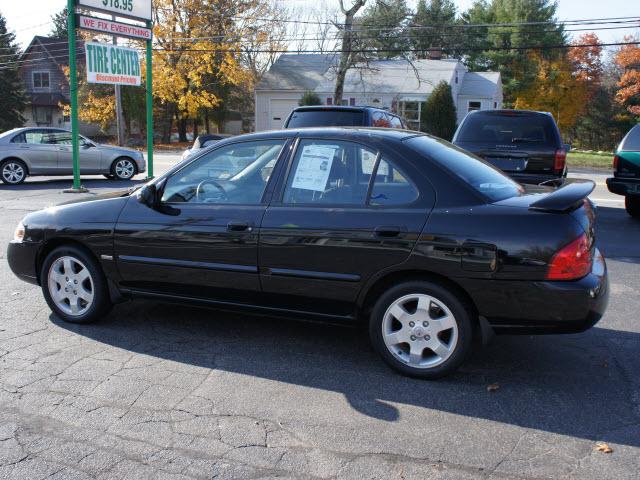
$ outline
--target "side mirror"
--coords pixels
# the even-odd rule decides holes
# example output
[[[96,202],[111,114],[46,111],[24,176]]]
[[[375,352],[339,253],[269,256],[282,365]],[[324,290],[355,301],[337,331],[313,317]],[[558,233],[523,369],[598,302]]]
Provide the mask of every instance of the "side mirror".
[[[155,209],[158,204],[158,200],[157,196],[158,194],[157,189],[155,184],[150,184],[142,187],[138,194],[138,201],[143,204],[151,208]]]

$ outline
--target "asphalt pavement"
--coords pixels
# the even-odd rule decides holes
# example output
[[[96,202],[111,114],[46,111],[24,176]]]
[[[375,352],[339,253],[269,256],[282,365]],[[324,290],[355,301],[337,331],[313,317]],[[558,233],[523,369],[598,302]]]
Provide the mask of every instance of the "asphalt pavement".
[[[640,452],[640,222],[625,214],[620,197],[609,194],[604,183],[606,172],[575,171],[570,176],[595,179],[597,186],[592,198],[598,206],[597,243],[607,258],[611,285],[610,305],[604,317],[592,330],[576,335],[500,336],[474,354],[458,373],[444,380],[430,382],[405,378],[389,370],[368,347],[365,332],[354,329],[141,301],[117,305],[105,320],[93,325],[67,325],[51,314],[38,288],[19,281],[9,272],[4,249],[0,249],[0,479],[168,478],[487,479],[638,479]],[[0,241],[9,242],[15,226],[25,213],[77,197],[61,193],[71,179],[35,179],[16,187],[0,186]],[[132,185],[89,176],[82,181],[92,195]],[[176,163],[178,155],[156,154],[157,174]],[[605,442],[613,452],[598,451],[598,442]]]

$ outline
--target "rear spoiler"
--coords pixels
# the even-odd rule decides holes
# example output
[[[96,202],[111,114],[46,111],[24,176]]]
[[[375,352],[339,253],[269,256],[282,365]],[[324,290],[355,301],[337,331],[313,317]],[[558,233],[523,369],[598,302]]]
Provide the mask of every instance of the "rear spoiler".
[[[580,207],[584,200],[595,188],[595,183],[589,179],[585,181],[577,181],[565,184],[556,190],[546,195],[542,198],[532,203],[529,207],[530,210],[535,210],[551,212],[567,212]]]

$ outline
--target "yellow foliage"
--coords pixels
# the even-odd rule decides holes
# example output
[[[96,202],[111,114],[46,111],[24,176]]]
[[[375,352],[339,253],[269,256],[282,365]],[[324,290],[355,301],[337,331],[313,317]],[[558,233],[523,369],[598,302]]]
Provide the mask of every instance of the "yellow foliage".
[[[538,72],[532,85],[518,95],[514,104],[515,109],[526,109],[550,112],[554,117],[560,129],[566,131],[574,127],[579,116],[584,110],[588,95],[588,89],[585,81],[578,78],[572,70],[571,63],[562,58],[554,60],[545,59],[538,53],[532,53],[530,59],[538,64]]]

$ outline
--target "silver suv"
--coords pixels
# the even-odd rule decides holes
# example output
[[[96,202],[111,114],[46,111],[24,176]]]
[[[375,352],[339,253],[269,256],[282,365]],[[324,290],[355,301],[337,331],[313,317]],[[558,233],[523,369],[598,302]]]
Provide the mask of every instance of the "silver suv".
[[[0,178],[6,184],[14,185],[22,183],[28,175],[45,176],[71,175],[73,171],[71,136],[71,132],[62,129],[33,127],[14,129],[0,134]],[[80,170],[82,174],[101,174],[108,178],[123,180],[129,180],[136,174],[146,172],[146,162],[141,152],[127,148],[97,144],[80,135]]]

